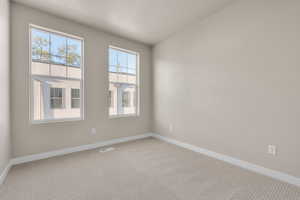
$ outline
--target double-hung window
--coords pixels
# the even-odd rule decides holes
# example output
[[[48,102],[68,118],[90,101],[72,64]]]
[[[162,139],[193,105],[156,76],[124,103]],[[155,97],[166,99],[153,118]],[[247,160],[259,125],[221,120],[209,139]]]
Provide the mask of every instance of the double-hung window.
[[[50,88],[50,105],[51,109],[64,108],[64,88]]]
[[[74,108],[80,108],[80,89],[73,89],[72,87],[71,92],[71,107]]]
[[[109,64],[108,68],[109,78],[109,114],[111,117],[118,116],[124,116],[139,115],[139,53],[111,46],[109,48]]]
[[[31,122],[43,122],[61,120],[83,119],[83,46],[83,39],[75,36],[31,25],[30,28],[30,45],[31,49],[30,60],[30,78],[31,82],[30,95],[30,102]]]
[[[124,91],[122,94],[122,107],[126,108],[124,107],[130,107],[131,105],[131,100],[130,99],[132,95],[133,97],[133,93],[131,96],[131,92],[127,91]]]

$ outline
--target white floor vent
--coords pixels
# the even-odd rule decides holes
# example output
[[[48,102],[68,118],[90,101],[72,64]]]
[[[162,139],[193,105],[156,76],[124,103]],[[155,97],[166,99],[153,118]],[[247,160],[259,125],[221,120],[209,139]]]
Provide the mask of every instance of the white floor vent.
[[[102,148],[98,151],[101,153],[103,153],[115,150],[115,148],[113,147],[104,147],[106,148]]]

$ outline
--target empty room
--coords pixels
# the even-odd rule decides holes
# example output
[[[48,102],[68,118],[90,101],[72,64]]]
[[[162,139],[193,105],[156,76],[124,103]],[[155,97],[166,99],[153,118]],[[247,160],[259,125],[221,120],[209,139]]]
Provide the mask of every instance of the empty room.
[[[72,0],[0,0],[0,200],[300,200],[300,0]]]

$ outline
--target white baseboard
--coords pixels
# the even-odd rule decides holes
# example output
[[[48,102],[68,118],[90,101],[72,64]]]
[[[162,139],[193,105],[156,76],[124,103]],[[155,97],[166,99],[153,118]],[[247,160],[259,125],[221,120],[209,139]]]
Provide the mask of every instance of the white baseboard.
[[[102,142],[74,147],[48,152],[26,156],[14,158],[9,162],[4,170],[0,176],[0,185],[3,183],[10,169],[14,165],[44,159],[57,156],[93,149],[110,145],[141,139],[149,137],[153,137],[176,145],[205,155],[240,167],[257,173],[271,177],[275,179],[283,181],[300,187],[300,178],[295,177],[288,174],[273,170],[260,166],[244,161],[225,155],[211,151],[186,143],[185,143],[169,138],[153,133],[140,134],[142,135],[125,137]]]
[[[213,158],[223,161],[242,168],[273,178],[300,187],[300,178],[284,173],[274,170],[270,169],[254,164],[225,155],[218,153],[205,149],[186,143],[181,142],[158,134],[153,133],[152,136],[155,138],[162,140],[166,142],[171,143],[184,148],[191,150],[195,152],[200,153]]]
[[[64,155],[68,154],[82,151],[89,150],[110,145],[121,143],[131,141],[145,138],[150,137],[154,134],[150,133],[147,133],[145,134],[144,134],[133,136],[126,137],[114,139],[107,141],[100,142],[91,144],[83,145],[75,147],[67,148],[59,150],[48,152],[20,157],[14,158],[11,160],[11,164],[14,165],[44,159],[52,157]]]
[[[1,174],[0,172],[0,185],[3,184],[7,176],[9,171],[12,166],[11,162],[9,162],[3,170]]]
[[[149,137],[153,136],[153,134],[151,133],[146,133],[144,134],[120,138],[110,140],[96,143],[92,144],[83,145],[75,147],[67,148],[59,150],[48,152],[19,157],[11,159],[9,163],[8,163],[6,167],[0,175],[0,185],[4,183],[6,177],[11,167],[14,165],[25,163],[38,160],[54,157],[82,151],[89,150],[102,147],[125,142],[132,141]]]

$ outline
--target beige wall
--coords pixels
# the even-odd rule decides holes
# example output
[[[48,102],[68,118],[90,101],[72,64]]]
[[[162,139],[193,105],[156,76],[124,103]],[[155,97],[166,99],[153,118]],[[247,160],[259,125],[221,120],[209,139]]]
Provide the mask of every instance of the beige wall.
[[[9,64],[9,0],[0,0],[0,92],[1,96],[0,101],[0,176],[2,171],[6,166],[10,158],[11,143],[10,138],[10,128],[9,111],[10,107],[9,100],[9,69],[10,71]]]
[[[273,169],[278,170],[300,177],[300,122],[300,25],[300,1],[292,0],[256,0],[246,1],[240,0],[226,7],[223,11],[211,16],[202,22],[195,22],[163,42],[154,47],[154,70],[153,74],[154,82],[154,120],[155,131],[164,135],[217,152],[235,157]],[[274,157],[266,153],[268,144],[275,144],[278,148],[278,155]],[[173,131],[169,131],[169,124],[173,124]]]
[[[11,19],[12,41],[11,45],[13,54],[12,57],[11,84],[12,88],[11,92],[12,102],[12,131],[13,153],[13,157],[43,152],[69,147],[97,142],[106,140],[149,132],[151,127],[151,48],[145,45],[108,34],[92,28],[37,11],[28,7],[13,3],[11,7]],[[33,125],[29,123],[29,93],[28,66],[29,60],[28,51],[28,33],[29,23],[31,23],[64,32],[84,37],[85,41],[85,46],[84,50],[85,58],[85,121],[40,124]],[[108,78],[107,67],[108,49],[108,45],[112,45],[139,52],[141,61],[141,112],[139,117],[109,119],[108,114]],[[88,134],[93,127],[97,128],[97,135],[92,135]]]

